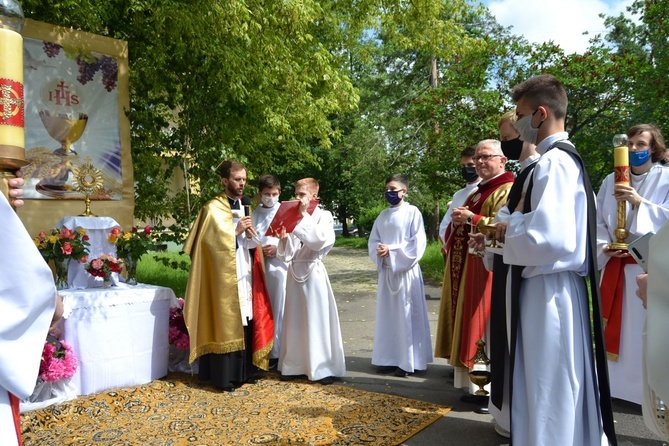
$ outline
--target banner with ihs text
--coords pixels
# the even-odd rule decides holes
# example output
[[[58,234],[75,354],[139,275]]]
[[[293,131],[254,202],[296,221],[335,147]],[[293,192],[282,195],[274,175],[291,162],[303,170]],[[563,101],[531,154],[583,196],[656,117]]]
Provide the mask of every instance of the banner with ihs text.
[[[100,187],[88,197],[93,200],[92,209],[95,214],[112,216],[118,221],[128,221],[127,212],[130,211],[130,226],[134,207],[129,123],[125,114],[128,106],[127,42],[39,22],[28,20],[22,33],[24,38],[25,158],[30,164],[22,169],[26,183],[24,190],[27,214],[54,207],[46,202],[58,202],[57,216],[79,215],[83,209],[84,194],[80,186],[80,172],[87,172],[86,182],[94,182]]]

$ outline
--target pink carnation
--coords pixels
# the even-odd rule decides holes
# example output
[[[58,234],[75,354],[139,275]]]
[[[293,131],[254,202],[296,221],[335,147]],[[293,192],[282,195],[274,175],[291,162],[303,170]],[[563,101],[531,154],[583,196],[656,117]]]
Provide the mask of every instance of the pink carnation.
[[[64,341],[60,341],[60,349],[57,349],[56,345],[49,342],[45,342],[40,366],[39,377],[47,382],[55,382],[63,379],[67,379],[72,377],[76,371],[78,366],[78,361],[72,350],[71,346]]]
[[[62,253],[66,255],[71,255],[72,253],[72,246],[70,242],[65,242],[61,248]]]

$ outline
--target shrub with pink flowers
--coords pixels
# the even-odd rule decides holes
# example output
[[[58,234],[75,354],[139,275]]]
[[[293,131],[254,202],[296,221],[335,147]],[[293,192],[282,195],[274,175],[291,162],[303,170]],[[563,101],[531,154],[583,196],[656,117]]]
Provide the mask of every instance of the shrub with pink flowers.
[[[49,335],[44,345],[39,372],[39,378],[46,382],[55,382],[63,379],[67,379],[72,377],[76,371],[78,366],[78,361],[72,350],[71,346],[64,341],[58,339],[52,335]]]
[[[179,350],[189,350],[190,348],[188,331],[185,322],[183,313],[184,299],[178,297],[179,306],[170,308],[169,327],[169,343]]]

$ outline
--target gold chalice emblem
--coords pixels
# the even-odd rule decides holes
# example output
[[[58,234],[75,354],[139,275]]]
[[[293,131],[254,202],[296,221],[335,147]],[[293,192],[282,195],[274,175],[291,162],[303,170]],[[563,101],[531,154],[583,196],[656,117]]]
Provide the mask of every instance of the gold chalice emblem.
[[[90,164],[91,159],[87,156],[86,163],[79,167],[75,167],[73,170],[73,184],[76,190],[84,194],[86,207],[85,212],[80,216],[97,216],[90,211],[90,196],[102,187],[103,183],[102,172]]]
[[[80,139],[86,127],[88,120],[88,116],[83,113],[59,113],[47,110],[40,110],[39,115],[43,124],[50,136],[61,144],[61,147],[55,150],[53,154],[64,156],[77,155],[77,152],[72,149],[71,145]]]

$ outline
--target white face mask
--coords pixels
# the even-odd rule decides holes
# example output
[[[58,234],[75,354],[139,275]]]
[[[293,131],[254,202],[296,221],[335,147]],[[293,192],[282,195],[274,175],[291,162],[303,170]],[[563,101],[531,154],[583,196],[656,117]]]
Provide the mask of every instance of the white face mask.
[[[520,135],[521,140],[530,144],[536,144],[539,128],[543,122],[539,124],[539,127],[533,129],[531,121],[536,111],[535,112],[516,121],[513,125]]]
[[[264,206],[268,208],[270,208],[274,206],[279,200],[279,196],[261,195],[261,200]]]

